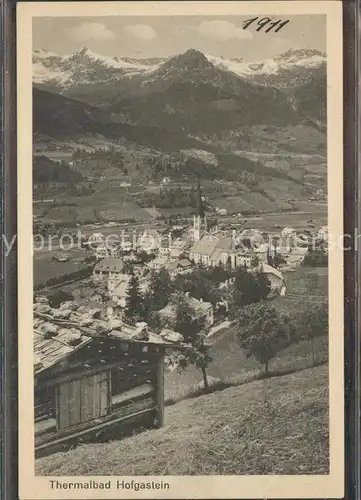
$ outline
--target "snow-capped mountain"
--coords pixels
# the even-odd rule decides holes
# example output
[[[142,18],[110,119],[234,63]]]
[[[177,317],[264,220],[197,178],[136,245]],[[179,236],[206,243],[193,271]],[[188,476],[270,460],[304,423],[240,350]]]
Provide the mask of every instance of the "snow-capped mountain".
[[[234,73],[241,77],[262,85],[273,86],[281,88],[286,88],[303,83],[309,76],[312,71],[326,71],[326,55],[316,50],[298,49],[296,50],[290,50],[278,56],[260,61],[256,62],[249,62],[236,58],[228,59],[207,55],[207,59],[217,67]]]
[[[41,49],[33,50],[33,83],[54,87],[60,91],[85,84],[136,79],[137,83],[143,76],[145,81],[152,79],[152,73],[168,73],[170,63],[174,69],[178,60],[182,62],[182,54],[168,59],[164,58],[158,58],[140,59],[128,57],[109,57],[97,54],[84,47],[73,54],[66,56],[60,56]],[[228,71],[237,76],[261,85],[283,88],[290,88],[303,83],[307,80],[312,72],[326,72],[326,55],[316,50],[297,49],[288,51],[271,59],[267,59],[256,62],[248,62],[240,58],[225,58],[217,56],[205,55],[205,59],[213,66],[224,71]]]
[[[37,49],[33,51],[33,82],[37,84],[44,84],[59,87],[59,90],[64,89],[81,84],[94,83],[98,83],[103,81],[118,80],[125,77],[130,78],[133,76],[145,73],[157,68],[157,60],[141,60],[125,57],[109,57],[96,54],[84,46],[83,48],[71,55],[61,56],[46,51],[42,49]]]

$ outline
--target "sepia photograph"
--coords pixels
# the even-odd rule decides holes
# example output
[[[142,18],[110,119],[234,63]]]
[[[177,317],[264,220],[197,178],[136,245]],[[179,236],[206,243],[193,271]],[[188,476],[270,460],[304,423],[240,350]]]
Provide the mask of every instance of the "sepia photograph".
[[[342,274],[342,121],[341,10],[338,2],[273,2],[180,2],[109,4],[34,4],[19,8],[19,89],[19,180],[21,193],[19,233],[21,285],[20,358],[23,362],[19,397],[25,409],[20,421],[20,442],[32,467],[23,474],[45,488],[43,492],[23,484],[23,499],[32,490],[41,498],[186,498],[221,498],[228,484],[238,488],[231,496],[292,498],[303,484],[312,497],[343,495]],[[230,482],[216,483],[214,477],[230,476]],[[253,478],[243,494],[241,481]],[[185,483],[192,476],[200,482]]]

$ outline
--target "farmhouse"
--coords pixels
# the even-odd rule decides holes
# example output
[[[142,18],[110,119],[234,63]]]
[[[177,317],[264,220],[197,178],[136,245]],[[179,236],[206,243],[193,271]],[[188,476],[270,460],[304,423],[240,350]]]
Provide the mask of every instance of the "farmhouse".
[[[107,258],[101,260],[94,266],[93,275],[93,280],[102,280],[106,278],[118,278],[122,273],[123,275],[124,265],[122,258]]]
[[[107,322],[92,318],[89,326],[81,328],[77,311],[73,311],[68,320],[54,319],[53,312],[46,304],[36,304],[34,314],[34,352],[35,396],[35,447],[37,456],[50,453],[64,445],[75,444],[80,441],[97,439],[104,434],[121,435],[126,429],[131,431],[138,426],[147,427],[162,426],[164,421],[164,357],[167,350],[188,348],[185,344],[180,344],[178,335],[168,335],[165,329],[160,336],[150,331],[144,322],[133,327],[118,320],[117,329],[110,329]]]

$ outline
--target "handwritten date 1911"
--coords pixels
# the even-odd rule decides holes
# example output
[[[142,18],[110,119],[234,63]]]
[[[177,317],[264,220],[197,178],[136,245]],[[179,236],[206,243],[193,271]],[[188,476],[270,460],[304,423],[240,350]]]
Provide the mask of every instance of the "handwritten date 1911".
[[[243,22],[243,29],[247,29],[255,22],[257,27],[255,31],[259,32],[263,30],[266,34],[272,31],[276,33],[282,29],[286,25],[291,21],[285,20],[277,19],[279,20],[274,20],[268,17],[253,17],[255,18],[248,19]]]

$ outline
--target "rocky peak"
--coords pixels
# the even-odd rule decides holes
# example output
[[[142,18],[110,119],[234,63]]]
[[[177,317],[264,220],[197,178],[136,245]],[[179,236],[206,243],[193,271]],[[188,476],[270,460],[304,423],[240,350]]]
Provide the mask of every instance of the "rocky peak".
[[[212,68],[214,64],[210,63],[204,54],[194,49],[189,49],[184,53],[174,57],[167,61],[166,66],[169,67],[173,67],[179,69],[190,70],[199,69]]]

